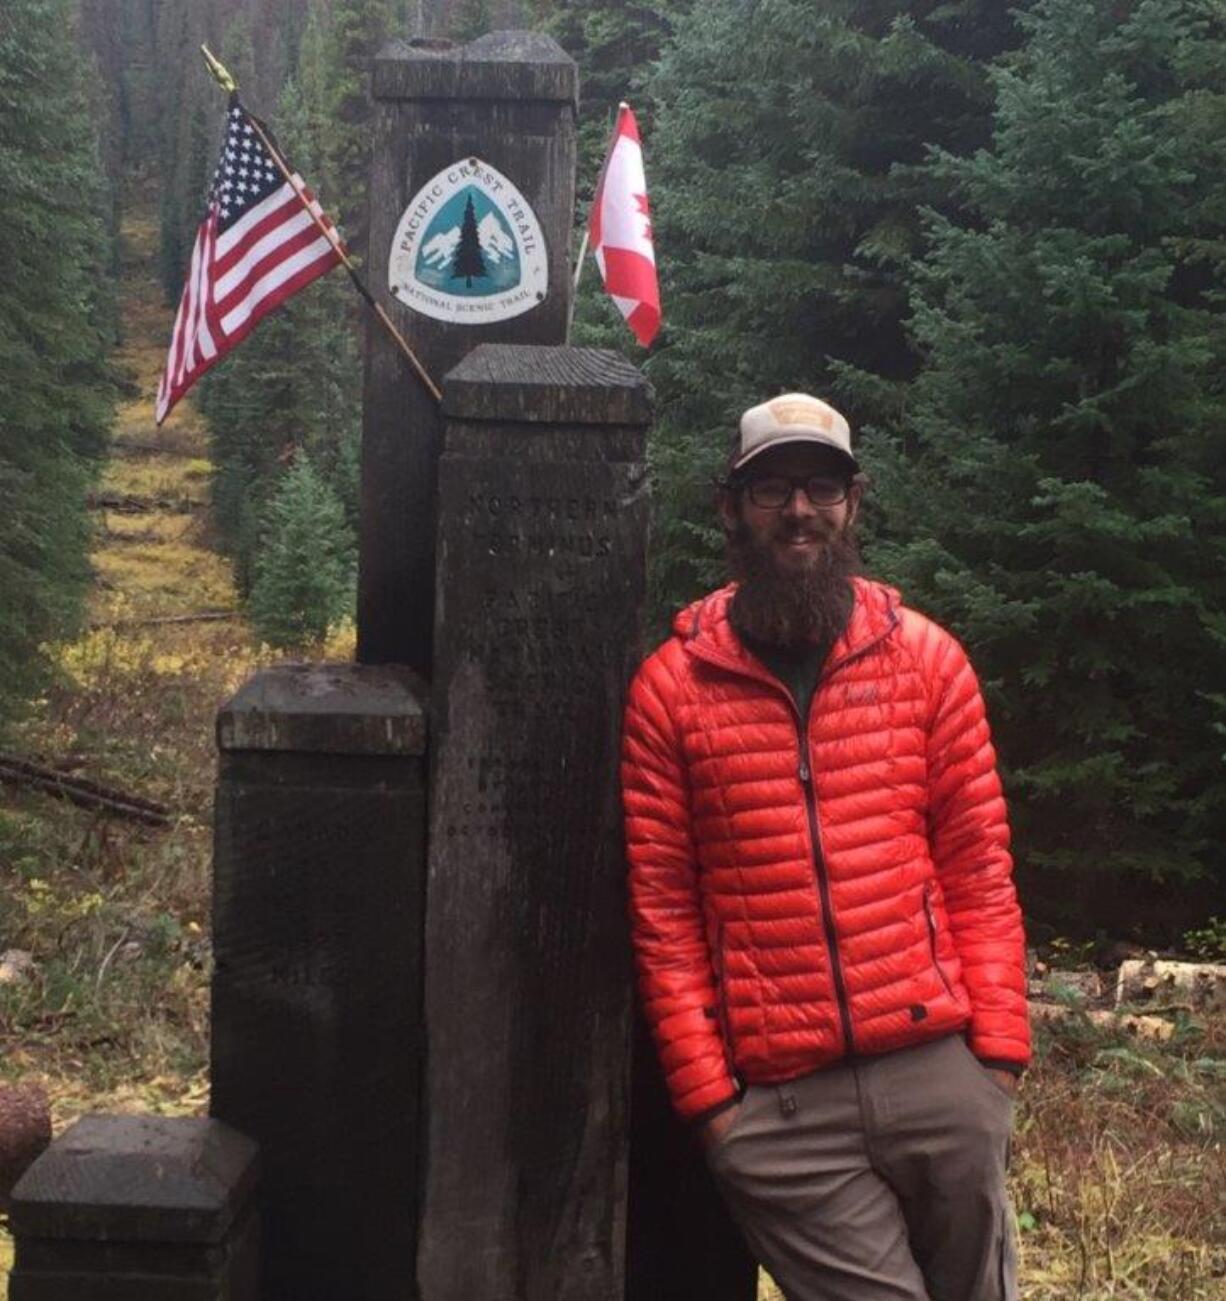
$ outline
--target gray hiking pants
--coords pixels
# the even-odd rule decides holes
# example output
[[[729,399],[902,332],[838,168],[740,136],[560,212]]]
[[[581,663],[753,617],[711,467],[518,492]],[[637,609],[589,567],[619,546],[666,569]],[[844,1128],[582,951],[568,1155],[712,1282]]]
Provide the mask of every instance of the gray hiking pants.
[[[728,1134],[707,1154],[710,1166],[729,1207],[757,1257],[791,1301],[1015,1301],[1018,1295],[1005,1176],[1013,1102],[970,1052],[961,1036],[955,1035],[925,1045],[843,1064],[781,1085],[750,1086]]]

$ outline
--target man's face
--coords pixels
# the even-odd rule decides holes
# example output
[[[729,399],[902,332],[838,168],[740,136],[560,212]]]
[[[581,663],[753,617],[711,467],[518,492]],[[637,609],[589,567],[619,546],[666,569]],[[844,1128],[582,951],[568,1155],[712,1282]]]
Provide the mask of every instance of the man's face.
[[[829,543],[846,535],[858,511],[861,492],[859,484],[849,484],[846,498],[834,505],[814,504],[805,492],[803,482],[816,477],[845,485],[848,478],[847,461],[836,451],[815,444],[797,443],[784,445],[762,454],[746,468],[745,485],[738,493],[724,492],[720,502],[720,516],[727,532],[740,535],[761,554],[769,556],[780,575],[796,575],[817,568]],[[764,490],[772,480],[790,480],[790,490],[782,505],[775,507],[757,504],[750,485],[756,482]]]
[[[729,563],[738,586],[728,611],[734,630],[752,642],[785,647],[827,642],[841,631],[848,611],[849,579],[858,569],[859,560],[852,528],[861,495],[860,485],[847,483],[847,461],[836,451],[814,444],[790,444],[765,452],[752,463],[752,478],[746,475],[735,490],[726,490],[720,497],[720,513],[727,537]]]

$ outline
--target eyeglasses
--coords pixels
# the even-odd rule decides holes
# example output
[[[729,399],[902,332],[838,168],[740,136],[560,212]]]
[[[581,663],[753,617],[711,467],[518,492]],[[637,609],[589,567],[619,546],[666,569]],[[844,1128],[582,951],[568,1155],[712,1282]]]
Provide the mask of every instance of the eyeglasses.
[[[810,504],[815,507],[831,507],[842,503],[848,495],[849,485],[847,479],[820,475],[800,477],[772,476],[748,479],[746,491],[751,503],[762,509],[782,509],[790,502],[797,488],[802,490]]]

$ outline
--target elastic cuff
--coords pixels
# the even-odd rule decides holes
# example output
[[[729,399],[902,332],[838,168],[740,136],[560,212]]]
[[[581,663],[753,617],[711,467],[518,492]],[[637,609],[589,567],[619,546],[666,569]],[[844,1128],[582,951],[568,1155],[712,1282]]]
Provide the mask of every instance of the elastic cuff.
[[[739,1105],[742,1096],[739,1091],[731,1097],[723,1102],[705,1110],[691,1119],[690,1123],[695,1128],[700,1128],[713,1118]]]
[[[1013,1075],[1017,1078],[1021,1077],[1027,1067],[1015,1061],[980,1057],[978,1059],[985,1068],[1005,1071]]]

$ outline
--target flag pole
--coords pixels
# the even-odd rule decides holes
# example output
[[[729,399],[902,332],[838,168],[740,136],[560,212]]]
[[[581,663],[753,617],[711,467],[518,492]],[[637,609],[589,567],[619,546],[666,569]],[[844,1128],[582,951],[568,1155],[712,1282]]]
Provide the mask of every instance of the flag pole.
[[[374,298],[362,280],[333,227],[324,222],[312,205],[258,119],[245,109],[254,131],[320,232],[333,248],[357,291],[392,338],[437,403],[441,401],[441,392],[385,310]],[[210,72],[227,93],[237,96],[238,88],[231,75],[203,43],[200,48]]]
[[[568,345],[573,322],[577,301],[577,296],[589,240],[590,228],[586,226],[579,250],[574,273],[571,298],[568,309],[566,335]]]

